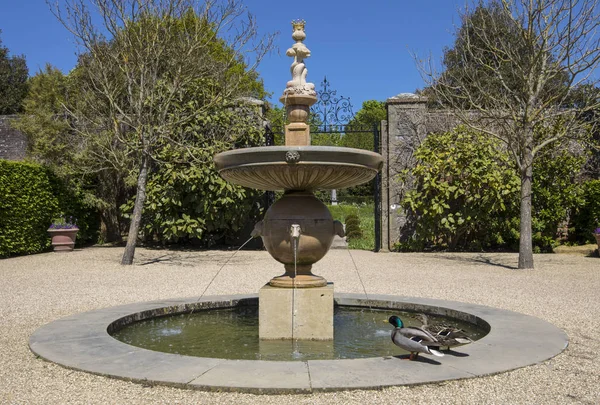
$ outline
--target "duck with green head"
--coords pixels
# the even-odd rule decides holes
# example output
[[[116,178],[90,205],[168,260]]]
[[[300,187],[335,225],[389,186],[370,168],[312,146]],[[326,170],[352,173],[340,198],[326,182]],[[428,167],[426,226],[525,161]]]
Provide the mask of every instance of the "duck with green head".
[[[391,335],[392,340],[394,344],[407,351],[410,352],[410,360],[413,360],[417,357],[419,353],[431,354],[436,356],[443,357],[444,354],[435,349],[441,345],[435,337],[430,333],[418,327],[407,327],[399,317],[395,316],[391,316],[388,321],[391,324],[395,327]]]

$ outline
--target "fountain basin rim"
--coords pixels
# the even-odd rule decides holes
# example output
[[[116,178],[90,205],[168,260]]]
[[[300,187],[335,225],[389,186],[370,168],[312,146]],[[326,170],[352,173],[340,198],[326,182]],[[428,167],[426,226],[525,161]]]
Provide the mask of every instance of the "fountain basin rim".
[[[214,156],[214,161],[219,174],[228,181],[243,186],[265,190],[304,190],[344,188],[364,183],[372,179],[382,167],[383,159],[381,155],[371,151],[352,148],[321,146],[267,146],[236,149],[220,153]]]
[[[376,171],[380,169],[383,163],[383,159],[381,155],[375,152],[361,149],[345,147],[319,146],[263,146],[234,149],[216,154],[213,158],[219,171],[233,167],[244,166],[256,166],[262,163],[267,164],[327,164],[331,165],[340,164],[355,166],[364,166]],[[286,152],[297,152],[299,155],[299,161],[290,163],[286,158]]]
[[[250,147],[234,149],[218,153],[214,156],[228,156],[243,155],[248,153],[257,154],[269,154],[281,152],[293,151],[313,153],[320,157],[324,154],[335,153],[344,153],[350,155],[360,155],[369,156],[374,159],[382,159],[381,155],[375,152],[363,149],[347,147],[329,146],[315,146],[311,145],[305,146],[293,146],[280,145],[276,146],[268,146]]]
[[[383,357],[356,359],[291,361],[231,360],[185,356],[152,351],[128,345],[110,337],[108,330],[125,318],[134,319],[183,312],[190,306],[224,308],[257,301],[257,294],[163,300],[123,305],[73,315],[44,325],[32,334],[29,341],[30,349],[38,356],[68,368],[131,381],[205,390],[263,393],[304,393],[356,389],[380,389],[388,386],[417,384],[490,375],[542,362],[562,352],[568,344],[568,337],[564,332],[547,322],[534,317],[510,311],[468,303],[422,298],[381,295],[370,295],[368,300],[363,294],[335,294],[336,305],[404,309],[444,315],[446,310],[465,314],[485,321],[490,327],[490,332],[477,342],[454,349],[460,356],[447,355],[442,358],[426,356],[419,362],[402,361],[395,357]],[[519,345],[512,340],[515,334],[520,339]]]

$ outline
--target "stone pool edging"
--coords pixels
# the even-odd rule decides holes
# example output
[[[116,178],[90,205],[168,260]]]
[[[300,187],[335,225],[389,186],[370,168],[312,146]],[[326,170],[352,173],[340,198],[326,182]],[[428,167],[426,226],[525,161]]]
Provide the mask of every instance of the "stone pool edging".
[[[357,389],[378,389],[399,385],[412,385],[489,375],[540,363],[561,353],[568,346],[568,337],[563,331],[551,324],[538,318],[510,311],[474,304],[425,298],[384,295],[344,294],[335,294],[336,305],[410,310],[458,317],[484,327],[488,323],[491,331],[479,341],[457,348],[443,357],[419,356],[418,361],[406,361],[394,356],[356,359],[289,361],[235,360],[186,356],[157,352],[128,345],[111,337],[108,330],[133,321],[155,316],[185,312],[193,308],[223,308],[238,305],[255,305],[258,295],[252,294],[161,300],[123,305],[77,314],[57,320],[41,327],[32,334],[29,341],[30,348],[37,356],[65,367],[100,375],[153,385],[164,385],[212,391],[229,391],[270,394],[305,393]]]

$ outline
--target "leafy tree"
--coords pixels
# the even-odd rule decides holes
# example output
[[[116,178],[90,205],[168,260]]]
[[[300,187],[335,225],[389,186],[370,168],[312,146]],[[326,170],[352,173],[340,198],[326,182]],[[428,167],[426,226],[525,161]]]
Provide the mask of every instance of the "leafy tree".
[[[589,125],[590,131],[589,138],[584,139],[583,146],[589,154],[588,158],[583,169],[583,177],[589,179],[600,179],[600,106],[597,101],[600,100],[600,87],[589,84],[582,84],[573,88],[571,93],[565,104],[568,108],[575,107],[584,110],[579,115],[579,119],[585,124]],[[587,107],[592,104],[591,108]]]
[[[316,132],[311,134],[311,145],[316,146],[341,146],[343,139],[344,135],[338,132]]]
[[[77,123],[74,127],[89,153],[87,163],[91,171],[100,171],[109,166],[130,175],[125,180],[130,184],[135,182],[136,194],[126,247],[121,264],[132,264],[146,198],[149,173],[159,164],[162,148],[170,144],[185,148],[195,141],[190,125],[214,106],[244,95],[261,95],[262,83],[256,83],[255,67],[272,45],[272,36],[254,43],[256,36],[256,26],[251,16],[240,22],[244,10],[236,0],[229,0],[221,6],[209,1],[201,7],[192,0],[92,0],[100,19],[93,18],[86,0],[66,0],[62,7],[54,10],[56,16],[72,33],[85,53],[80,55],[78,69],[81,97],[69,112]],[[192,89],[197,92],[194,96],[197,101],[195,110],[176,108],[187,97]],[[243,56],[255,56],[252,64],[244,63]],[[103,27],[95,26],[93,21],[102,21]],[[104,31],[111,37],[105,38]],[[192,146],[187,153],[191,156]]]
[[[349,122],[343,135],[340,140],[339,145],[341,146],[374,151],[374,129],[380,130],[380,125],[381,121],[386,119],[387,113],[384,102],[373,100],[364,101],[362,107]],[[364,202],[373,198],[374,180],[367,183],[338,191],[338,199],[345,201],[357,201]]]
[[[100,212],[103,226],[101,240],[108,242],[121,242],[121,216],[118,207],[127,201],[127,190],[125,186],[125,179],[126,174],[109,165],[99,170],[90,170],[88,153],[96,153],[92,150],[88,150],[77,134],[73,127],[74,123],[68,112],[78,102],[81,74],[79,68],[68,76],[64,75],[60,70],[48,64],[45,68],[30,79],[28,94],[23,103],[24,111],[13,125],[28,136],[28,157],[51,168],[53,172],[75,192],[80,193],[87,206]]]
[[[214,154],[235,148],[259,145],[264,139],[260,116],[252,111],[252,106],[239,104],[217,105],[189,123],[187,129],[195,140],[184,147],[170,144],[161,148],[158,157],[163,162],[150,177],[147,186],[147,198],[145,203],[143,232],[146,237],[166,243],[173,242],[200,242],[205,245],[211,245],[239,230],[258,213],[258,200],[263,197],[263,192],[248,189],[228,183],[218,175],[213,162]],[[198,109],[197,101],[185,100],[176,107],[183,109]],[[132,200],[127,211],[131,212]]]
[[[19,113],[22,109],[22,102],[27,93],[27,86],[28,70],[24,56],[9,56],[9,52],[8,48],[2,46],[2,42],[0,38],[0,115],[5,115]]]
[[[24,111],[14,125],[18,129],[27,135],[29,152],[33,157],[41,163],[54,166],[58,170],[68,170],[70,165],[60,164],[71,159],[75,151],[70,143],[70,127],[64,107],[68,98],[68,78],[59,69],[47,64],[44,70],[39,72],[29,80],[29,90],[27,96],[23,101]]]
[[[452,131],[441,134],[430,134],[414,153],[418,163],[413,169],[404,173],[404,178],[410,175],[416,179],[416,188],[407,193],[401,204],[408,213],[409,223],[403,231],[404,235],[401,245],[401,249],[420,250],[436,247],[454,250],[479,249],[503,245],[510,226],[511,212],[519,184],[517,176],[511,165],[507,154],[499,152],[499,142],[483,134],[470,130],[462,125]]]
[[[348,132],[345,133],[342,140],[342,146],[374,151],[374,141],[373,130],[375,127],[379,130],[381,121],[387,119],[387,114],[384,102],[373,100],[368,100],[363,103],[361,108],[349,122],[346,128]]]
[[[272,133],[273,137],[273,145],[285,145],[284,132],[284,127],[286,123],[285,109],[280,107],[267,104],[266,113],[266,119],[268,123],[269,128]]]
[[[600,100],[587,100],[582,107],[567,103],[572,92],[579,84],[590,83],[591,76],[600,61],[600,38],[594,34],[600,26],[598,0],[567,1],[563,0],[499,0],[486,3],[482,1],[475,2],[477,9],[486,9],[492,18],[472,19],[473,14],[467,11],[462,17],[463,27],[456,32],[455,53],[443,61],[443,73],[437,72],[423,61],[420,66],[425,79],[438,100],[468,126],[503,141],[518,167],[521,185],[519,269],[533,268],[532,222],[532,185],[534,159],[548,145],[589,131],[589,124],[580,120],[581,114],[597,107]]]

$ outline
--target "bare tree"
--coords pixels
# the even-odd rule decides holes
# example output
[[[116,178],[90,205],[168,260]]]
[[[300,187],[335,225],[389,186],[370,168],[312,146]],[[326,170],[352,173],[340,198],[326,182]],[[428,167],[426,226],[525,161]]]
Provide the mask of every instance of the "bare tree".
[[[489,18],[480,18],[475,23],[468,9],[462,15],[462,27],[456,31],[456,46],[452,51],[452,69],[448,65],[450,61],[445,58],[441,71],[436,69],[431,59],[417,62],[430,91],[444,108],[450,109],[464,124],[504,141],[515,160],[521,179],[520,244],[518,265],[520,269],[533,268],[532,235],[532,180],[534,159],[546,146],[590,130],[589,123],[580,118],[584,111],[598,108],[600,99],[591,99],[576,106],[569,102],[572,91],[582,85],[598,83],[594,73],[600,60],[600,31],[599,0],[497,0],[489,3],[475,2],[476,10],[489,10]]]
[[[82,95],[78,105],[68,111],[77,120],[76,130],[88,154],[90,168],[99,172],[108,168],[129,172],[136,182],[136,197],[122,264],[132,264],[146,195],[147,180],[160,148],[170,144],[184,147],[191,138],[186,130],[186,124],[216,104],[244,95],[244,90],[248,90],[248,80],[256,80],[255,70],[262,58],[272,47],[273,35],[258,38],[255,19],[247,13],[238,0],[208,0],[200,4],[194,0],[64,0],[52,7],[54,14],[74,36],[80,48],[79,64],[74,75],[82,82]],[[189,92],[194,92],[197,109],[175,107],[189,101]],[[96,9],[89,9],[91,3]]]

